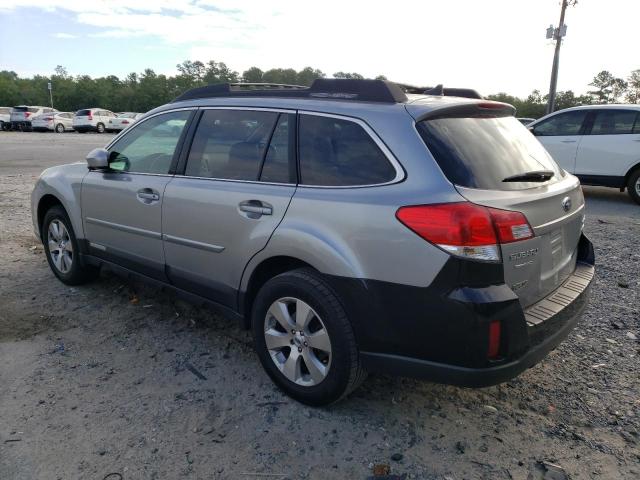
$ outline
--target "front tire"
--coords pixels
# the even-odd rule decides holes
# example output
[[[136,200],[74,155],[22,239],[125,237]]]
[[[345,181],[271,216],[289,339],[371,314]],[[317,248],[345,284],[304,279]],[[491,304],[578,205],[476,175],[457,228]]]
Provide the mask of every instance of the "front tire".
[[[627,185],[627,190],[629,195],[636,203],[640,204],[640,168],[634,171],[630,176]]]
[[[65,132],[65,128],[63,124],[60,123],[56,125],[55,130],[56,133],[63,133]]]
[[[280,389],[293,398],[303,403],[314,406],[327,405],[343,398],[360,385],[366,376],[360,362],[358,349],[351,324],[337,296],[319,273],[311,269],[297,269],[277,276],[266,282],[256,297],[252,311],[252,326],[257,354],[266,372]]]
[[[77,285],[85,283],[95,278],[100,271],[96,268],[82,263],[79,256],[79,246],[66,211],[60,206],[54,206],[47,211],[44,217],[42,225],[42,238],[45,252],[50,268],[59,280],[68,285]]]

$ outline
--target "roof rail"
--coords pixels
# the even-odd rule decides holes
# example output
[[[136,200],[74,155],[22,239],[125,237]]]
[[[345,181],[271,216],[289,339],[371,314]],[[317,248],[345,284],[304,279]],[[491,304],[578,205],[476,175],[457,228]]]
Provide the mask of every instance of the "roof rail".
[[[441,83],[435,87],[419,87],[406,84],[397,84],[407,93],[416,94],[431,95],[450,96],[479,99],[484,99],[475,89],[464,88],[444,87]]]
[[[407,98],[402,88],[394,83],[383,80],[336,79],[316,79],[310,87],[295,85],[252,83],[228,83],[214,84],[189,90],[172,101],[174,102],[203,98],[224,97],[270,97],[319,98],[341,100],[350,100],[371,102],[398,103],[406,102]]]

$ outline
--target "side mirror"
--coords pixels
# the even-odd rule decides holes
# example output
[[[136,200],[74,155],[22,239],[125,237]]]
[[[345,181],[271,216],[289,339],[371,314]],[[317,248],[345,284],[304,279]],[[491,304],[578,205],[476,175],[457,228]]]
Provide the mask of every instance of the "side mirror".
[[[527,128],[529,131],[530,132],[535,136],[536,135],[535,132],[535,127],[527,127]]]
[[[109,153],[106,149],[102,148],[96,148],[89,153],[86,158],[89,170],[102,169],[107,169],[109,165]]]

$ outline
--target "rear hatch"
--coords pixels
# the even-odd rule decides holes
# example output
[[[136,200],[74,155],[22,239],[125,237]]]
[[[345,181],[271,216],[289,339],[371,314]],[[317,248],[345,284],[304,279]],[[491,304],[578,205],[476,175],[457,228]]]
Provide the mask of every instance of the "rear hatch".
[[[561,169],[536,139],[513,115],[513,107],[495,102],[484,102],[440,109],[418,118],[417,129],[443,172],[464,198],[475,204],[498,209],[521,212],[526,218],[534,234],[532,238],[500,244],[505,281],[518,296],[523,307],[533,304],[560,286],[575,269],[578,244],[584,223],[584,201],[578,180]]]
[[[76,112],[72,123],[74,126],[79,125],[77,126],[84,125],[92,125],[93,117],[91,109],[84,109]]]
[[[35,113],[40,109],[26,106],[18,106],[13,108],[10,116],[11,122],[18,122],[31,121],[34,113]]]

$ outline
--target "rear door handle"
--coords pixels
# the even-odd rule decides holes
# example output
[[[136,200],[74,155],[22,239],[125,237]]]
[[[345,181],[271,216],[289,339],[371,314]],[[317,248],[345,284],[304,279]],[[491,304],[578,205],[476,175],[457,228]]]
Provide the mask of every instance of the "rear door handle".
[[[272,215],[273,211],[272,206],[264,202],[257,200],[250,200],[244,201],[239,203],[239,210],[243,212],[251,214],[257,216],[268,215]]]

